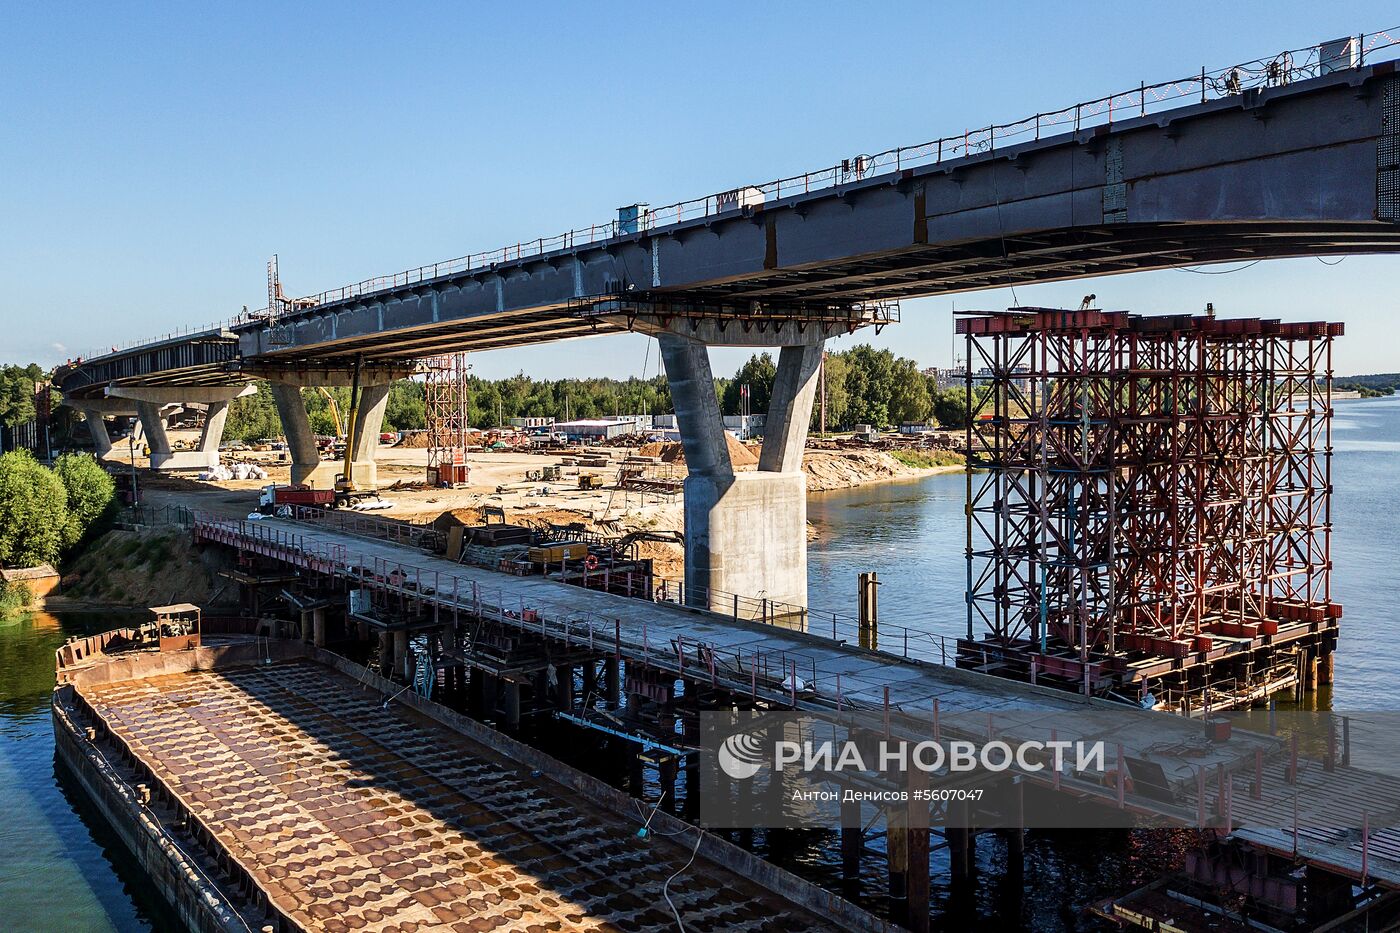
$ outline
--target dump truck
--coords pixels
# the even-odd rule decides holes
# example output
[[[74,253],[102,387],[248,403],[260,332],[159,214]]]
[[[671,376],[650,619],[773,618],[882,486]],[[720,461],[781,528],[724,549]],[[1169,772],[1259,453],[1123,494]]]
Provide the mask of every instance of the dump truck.
[[[303,485],[280,486],[271,484],[262,488],[259,501],[260,510],[265,514],[272,514],[278,506],[303,506],[319,508],[333,508],[336,504],[336,495],[333,489],[317,489]]]
[[[342,488],[341,477],[337,475],[337,487],[333,489],[318,489],[302,485],[279,486],[272,483],[262,488],[259,501],[259,510],[264,514],[275,514],[280,507],[300,506],[327,509],[349,505],[365,499],[378,499],[378,493],[374,491],[347,490]]]

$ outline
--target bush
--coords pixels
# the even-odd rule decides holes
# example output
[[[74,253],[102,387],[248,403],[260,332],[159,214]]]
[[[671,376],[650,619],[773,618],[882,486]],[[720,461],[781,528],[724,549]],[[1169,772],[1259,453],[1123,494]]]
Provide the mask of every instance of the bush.
[[[62,483],[67,495],[69,518],[65,546],[71,546],[80,540],[104,518],[110,516],[115,507],[115,485],[113,479],[90,454],[66,453],[57,458],[54,465],[54,473]]]
[[[71,531],[65,487],[55,474],[40,464],[26,451],[13,451],[0,456],[0,565],[26,567],[44,563],[56,564]]]
[[[21,581],[11,582],[12,583],[0,582],[0,619],[15,615],[27,611],[33,603],[33,595],[28,585]]]
[[[930,468],[963,464],[965,460],[964,456],[956,451],[934,450],[897,449],[890,451],[891,456],[907,466],[918,468]]]

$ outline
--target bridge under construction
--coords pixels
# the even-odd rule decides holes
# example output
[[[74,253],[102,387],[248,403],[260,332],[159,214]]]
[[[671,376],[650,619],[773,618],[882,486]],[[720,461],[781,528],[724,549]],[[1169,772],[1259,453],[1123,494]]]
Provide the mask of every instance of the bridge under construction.
[[[187,528],[239,595],[239,617],[72,642],[58,653],[60,750],[150,865],[175,865],[183,915],[202,928],[414,928],[414,924],[658,928],[700,917],[726,928],[887,928],[929,929],[932,865],[944,863],[957,898],[976,887],[978,834],[996,833],[1011,874],[1021,870],[1027,800],[1197,834],[1171,897],[1153,889],[1101,904],[1103,915],[1159,930],[1187,900],[1210,923],[1286,928],[1301,916],[1345,930],[1396,922],[1400,905],[1400,777],[1351,764],[1350,723],[1326,718],[1319,738],[1232,727],[1218,715],[1331,682],[1341,609],[1331,592],[1331,352],[1341,324],[1023,307],[960,316],[967,356],[966,633],[948,642],[880,619],[867,577],[857,618],[819,612],[807,602],[805,444],[826,339],[899,323],[898,298],[1152,268],[1288,256],[1400,252],[1400,75],[1380,54],[1400,41],[1383,33],[1342,39],[913,147],[849,158],[828,169],[657,209],[632,204],[607,224],[290,300],[270,268],[267,309],[229,323],[72,362],[54,377],[68,404],[85,412],[102,453],[104,414],[137,413],[159,470],[197,467],[214,458],[227,408],[258,379],[271,382],[297,483],[326,484],[301,389],[353,385],[341,488],[373,489],[375,448],[392,381],[430,371],[432,466],[444,483],[463,462],[465,352],[634,330],[658,339],[685,454],[684,580],[662,580],[614,546],[501,523],[444,529],[297,507],[277,517],[192,516]],[[1095,740],[1112,751],[1103,772],[1018,763],[983,802],[845,809],[820,854],[856,893],[874,869],[885,892],[852,901],[754,857],[753,827],[700,827],[703,714],[779,711],[832,717],[847,736],[1022,741]],[[714,389],[710,346],[775,348],[777,368],[757,470],[735,470]],[[198,452],[176,454],[165,439],[162,410],[183,403],[208,408]],[[533,848],[515,832],[540,833],[547,814],[594,848]],[[736,778],[713,793],[743,802],[755,791]],[[407,893],[376,881],[398,863]],[[677,883],[700,857],[702,883]],[[598,877],[621,864],[627,883]]]

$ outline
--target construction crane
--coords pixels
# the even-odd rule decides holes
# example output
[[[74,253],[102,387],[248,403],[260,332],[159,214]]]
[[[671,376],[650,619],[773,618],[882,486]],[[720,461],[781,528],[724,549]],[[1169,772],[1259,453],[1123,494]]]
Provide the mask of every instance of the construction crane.
[[[339,407],[333,394],[325,387],[318,386],[317,390],[325,399],[327,403],[329,411],[333,421],[335,434],[337,438],[346,436],[344,432],[343,426],[339,411]]]

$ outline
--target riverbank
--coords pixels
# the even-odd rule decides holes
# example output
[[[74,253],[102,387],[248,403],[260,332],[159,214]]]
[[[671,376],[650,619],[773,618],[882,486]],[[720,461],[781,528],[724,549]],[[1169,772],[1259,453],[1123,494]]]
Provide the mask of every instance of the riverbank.
[[[858,488],[894,481],[916,479],[941,473],[962,471],[964,462],[961,455],[947,451],[898,450],[892,452],[869,450],[809,451],[804,454],[803,465],[809,493]]]
[[[140,608],[177,602],[190,602],[206,606],[218,602],[224,591],[218,583],[212,555],[196,551],[184,529],[171,526],[157,526],[146,528],[110,530],[97,538],[81,553],[65,562],[61,591],[49,597],[47,606],[52,610],[98,611]]]

